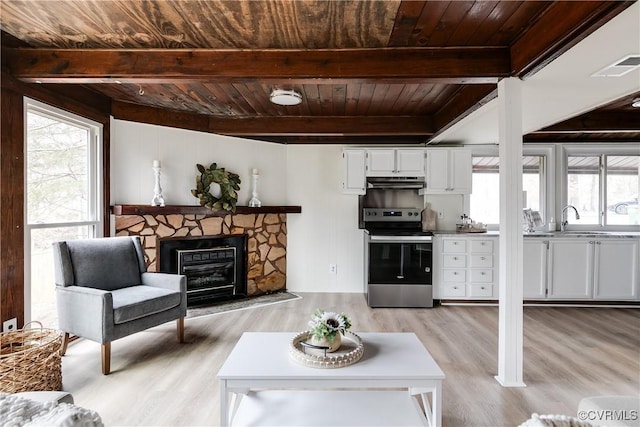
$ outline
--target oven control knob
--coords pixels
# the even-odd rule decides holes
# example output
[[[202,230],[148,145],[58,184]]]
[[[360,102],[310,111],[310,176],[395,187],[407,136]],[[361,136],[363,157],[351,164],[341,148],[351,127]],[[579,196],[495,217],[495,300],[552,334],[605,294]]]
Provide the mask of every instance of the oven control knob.
[[[425,272],[427,273],[431,272],[431,268],[429,267],[425,267]]]

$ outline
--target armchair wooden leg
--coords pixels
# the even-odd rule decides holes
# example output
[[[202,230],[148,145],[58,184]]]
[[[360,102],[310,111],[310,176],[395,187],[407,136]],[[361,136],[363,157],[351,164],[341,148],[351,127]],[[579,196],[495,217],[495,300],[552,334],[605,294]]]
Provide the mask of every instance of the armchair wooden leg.
[[[177,319],[177,329],[178,339],[179,343],[184,343],[184,317],[180,317],[182,318]]]
[[[64,334],[62,347],[61,348],[61,353],[60,351],[61,356],[64,356],[66,352],[69,341],[69,338],[70,334],[66,332]]]
[[[107,342],[107,343],[102,344],[101,349],[102,347],[102,373],[107,376],[110,372],[110,368],[111,348],[111,342]]]

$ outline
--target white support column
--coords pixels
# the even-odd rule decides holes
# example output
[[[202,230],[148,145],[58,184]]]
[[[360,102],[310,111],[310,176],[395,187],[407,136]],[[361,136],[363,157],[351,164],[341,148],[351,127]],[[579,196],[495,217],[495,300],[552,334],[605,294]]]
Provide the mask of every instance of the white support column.
[[[500,198],[499,275],[499,323],[498,374],[495,379],[504,387],[524,387],[523,376],[523,262],[522,195],[522,144],[523,138],[521,81],[516,78],[507,78],[498,82],[499,124]]]

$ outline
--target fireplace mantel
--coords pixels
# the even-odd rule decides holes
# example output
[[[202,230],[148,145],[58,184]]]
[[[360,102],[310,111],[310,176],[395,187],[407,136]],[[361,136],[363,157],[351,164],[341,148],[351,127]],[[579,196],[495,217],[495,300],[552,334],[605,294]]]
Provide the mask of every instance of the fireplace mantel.
[[[278,214],[301,213],[301,206],[265,206],[259,207],[237,206],[235,213],[224,211],[213,211],[206,207],[194,205],[168,205],[163,207],[146,205],[115,205],[111,207],[111,213],[115,215],[155,215],[178,214],[190,214],[210,216],[225,216],[231,214]]]

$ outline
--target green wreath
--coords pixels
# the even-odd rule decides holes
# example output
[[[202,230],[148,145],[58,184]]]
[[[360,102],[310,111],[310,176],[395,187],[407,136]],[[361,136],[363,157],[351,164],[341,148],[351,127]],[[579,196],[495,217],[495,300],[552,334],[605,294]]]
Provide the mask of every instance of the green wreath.
[[[215,211],[224,210],[235,212],[237,203],[238,193],[241,181],[238,174],[226,171],[224,168],[218,168],[216,163],[212,163],[208,169],[200,164],[195,165],[201,175],[196,177],[196,189],[191,190],[192,194],[199,199],[201,205]],[[216,197],[210,193],[210,187],[213,182],[219,184],[221,193],[220,198]]]

